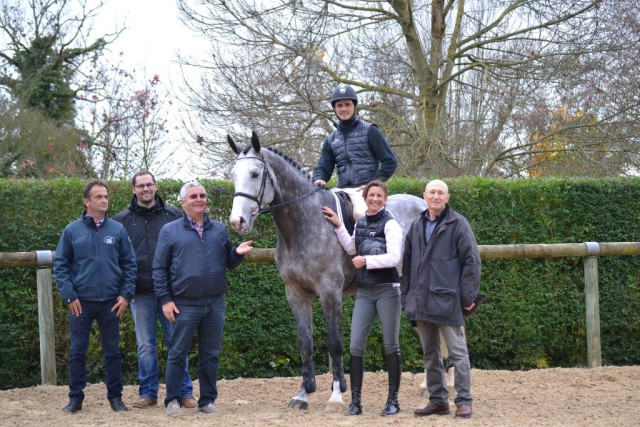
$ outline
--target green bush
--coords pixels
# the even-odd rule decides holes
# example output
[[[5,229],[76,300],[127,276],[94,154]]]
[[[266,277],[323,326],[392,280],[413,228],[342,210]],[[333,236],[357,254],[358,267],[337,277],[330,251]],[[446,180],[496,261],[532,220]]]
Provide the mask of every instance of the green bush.
[[[523,369],[552,366],[586,366],[586,329],[583,266],[581,258],[550,259],[484,259],[481,290],[490,299],[467,323],[469,349],[473,367],[489,369]],[[633,179],[571,179],[495,180],[476,178],[448,180],[452,196],[449,204],[469,219],[480,245],[509,244],[640,241],[640,181]],[[273,264],[246,264],[229,273],[230,289],[227,295],[227,312],[220,375],[227,378],[300,375],[300,361],[294,320],[285,298],[284,286]],[[54,250],[63,228],[81,215],[83,181],[62,179],[46,181],[0,179],[0,252]],[[26,387],[40,383],[38,319],[35,273],[34,268],[11,268],[0,270],[0,388]],[[640,364],[640,290],[640,256],[599,258],[599,280],[602,356],[604,365]],[[58,383],[66,383],[68,378],[68,310],[54,288],[54,314]],[[129,384],[137,382],[136,343],[131,316],[128,310],[121,321],[121,343],[124,380]],[[226,222],[231,208],[233,188],[230,182],[202,180],[210,195],[210,217]],[[400,337],[405,370],[422,371],[421,347],[416,333],[403,315]],[[328,371],[328,357],[324,319],[318,303],[314,305],[314,358],[318,372]],[[252,238],[256,247],[275,247],[276,231],[270,214],[258,218],[253,232],[248,236],[229,235],[236,242]],[[381,328],[375,324],[370,334],[364,362],[367,370],[385,369]],[[88,356],[89,382],[103,381],[104,371],[99,339],[92,339]],[[110,209],[112,215],[125,208],[131,200],[130,182],[112,182]],[[407,193],[421,196],[425,182],[397,177],[389,182],[391,193]],[[182,182],[167,180],[158,182],[159,192],[168,203],[178,206],[176,197]],[[354,299],[348,295],[344,300],[344,337],[345,359],[348,363],[350,319]],[[190,361],[193,377],[197,369],[197,354],[192,351]],[[166,348],[161,344],[159,350],[162,371],[166,357]]]

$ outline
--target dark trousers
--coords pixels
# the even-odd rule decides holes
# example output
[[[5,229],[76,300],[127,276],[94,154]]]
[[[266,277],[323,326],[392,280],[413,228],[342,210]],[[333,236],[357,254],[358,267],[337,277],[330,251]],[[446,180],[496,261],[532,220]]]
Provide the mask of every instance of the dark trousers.
[[[107,398],[111,400],[122,397],[123,386],[121,372],[121,357],[119,346],[120,319],[116,315],[116,311],[111,311],[112,307],[117,303],[116,298],[101,302],[91,301],[81,301],[82,313],[77,317],[70,313],[70,332],[71,348],[69,362],[69,400],[83,401],[84,397],[84,389],[87,381],[86,366],[86,358],[93,321],[97,320],[105,364],[105,381],[107,389]]]

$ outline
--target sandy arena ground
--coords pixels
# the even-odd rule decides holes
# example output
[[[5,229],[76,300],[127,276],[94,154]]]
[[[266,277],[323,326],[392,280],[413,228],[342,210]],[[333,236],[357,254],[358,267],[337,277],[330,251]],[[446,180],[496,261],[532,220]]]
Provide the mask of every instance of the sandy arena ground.
[[[67,386],[40,386],[31,388],[0,391],[0,426],[157,426],[162,425],[181,426],[217,425],[232,426],[360,426],[372,427],[392,425],[413,426],[587,426],[591,427],[612,426],[640,426],[640,366],[586,369],[547,369],[522,372],[473,370],[474,415],[471,420],[454,419],[453,412],[455,408],[451,399],[452,414],[448,416],[413,417],[413,409],[426,405],[426,400],[417,392],[424,376],[403,373],[400,395],[401,413],[393,417],[381,417],[379,413],[386,401],[387,377],[385,372],[367,372],[364,379],[363,416],[351,417],[327,408],[331,379],[328,374],[318,376],[318,392],[313,394],[307,411],[287,409],[288,400],[299,390],[300,378],[249,379],[219,380],[219,397],[216,405],[224,412],[214,415],[207,415],[183,408],[180,417],[167,418],[163,404],[147,409],[134,409],[129,406],[137,397],[137,387],[126,386],[123,400],[131,409],[125,413],[113,413],[106,399],[106,389],[102,383],[87,386],[83,410],[75,414],[65,414],[60,410],[67,402]],[[344,395],[345,406],[350,401],[349,392]],[[160,397],[164,399],[164,389],[160,390]],[[194,384],[197,398],[197,380]]]

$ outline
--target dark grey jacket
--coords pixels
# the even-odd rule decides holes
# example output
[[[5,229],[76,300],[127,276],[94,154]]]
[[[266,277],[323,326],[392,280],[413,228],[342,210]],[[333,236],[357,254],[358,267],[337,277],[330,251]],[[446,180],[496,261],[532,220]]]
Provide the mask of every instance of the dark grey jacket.
[[[402,300],[403,309],[411,321],[424,321],[432,323],[456,326],[464,326],[464,321],[462,307],[467,307],[473,303],[479,291],[481,271],[481,262],[475,237],[467,220],[447,205],[444,217],[432,235],[428,246],[425,240],[426,210],[422,213],[418,219],[413,222],[406,236],[403,260],[403,275],[401,280]]]
[[[182,211],[172,206],[166,206],[161,197],[156,194],[154,207],[148,208],[140,206],[135,195],[133,197],[129,207],[115,215],[113,219],[123,224],[135,249],[137,262],[136,294],[146,294],[154,292],[154,288],[151,270],[160,230],[165,224],[182,217]]]

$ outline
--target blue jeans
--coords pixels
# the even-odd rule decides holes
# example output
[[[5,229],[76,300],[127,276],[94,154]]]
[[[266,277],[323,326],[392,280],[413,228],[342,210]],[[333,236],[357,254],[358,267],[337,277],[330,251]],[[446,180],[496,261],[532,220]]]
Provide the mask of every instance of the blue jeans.
[[[93,322],[97,320],[105,363],[105,381],[107,389],[107,398],[111,400],[121,398],[123,388],[121,372],[121,356],[119,345],[120,319],[116,316],[116,311],[110,311],[117,301],[115,298],[105,301],[81,301],[82,313],[77,317],[70,313],[70,339],[71,345],[69,363],[69,399],[76,401],[82,401],[85,396],[83,390],[87,383],[86,358]]]
[[[226,303],[224,293],[208,304],[200,305],[192,305],[176,304],[180,313],[176,315],[173,337],[170,343],[166,372],[166,394],[165,405],[176,398],[181,404],[180,386],[186,358],[196,332],[198,332],[198,345],[199,357],[198,376],[200,388],[200,395],[197,406],[202,407],[214,402],[217,397],[217,388],[216,384],[225,318]]]
[[[173,333],[173,325],[163,314],[161,305],[157,301],[154,293],[136,295],[131,302],[132,317],[134,321],[137,344],[137,355],[139,371],[139,396],[158,400],[159,380],[159,369],[157,347],[157,321],[160,320],[164,341],[168,349]],[[193,395],[193,386],[188,371],[188,361],[185,361],[184,374],[181,385],[181,398]]]

